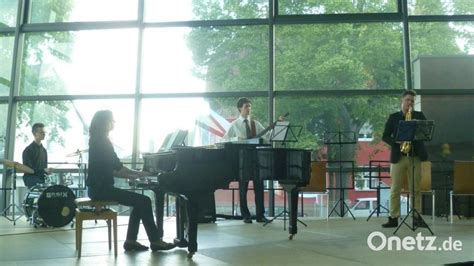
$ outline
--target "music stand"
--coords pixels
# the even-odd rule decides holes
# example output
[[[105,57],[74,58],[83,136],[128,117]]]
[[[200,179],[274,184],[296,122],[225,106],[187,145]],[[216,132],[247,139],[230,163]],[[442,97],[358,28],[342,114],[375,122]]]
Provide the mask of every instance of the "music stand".
[[[297,142],[302,130],[302,126],[298,126],[292,125],[290,127],[290,122],[288,121],[276,121],[271,134],[270,139],[271,142],[281,142],[283,146],[287,142]]]
[[[356,144],[356,137],[355,132],[351,131],[336,131],[334,132],[326,132],[324,138],[324,143],[328,145],[334,144],[338,145],[339,150],[338,154],[339,156],[338,160],[328,160],[328,164],[337,163],[339,167],[338,175],[339,185],[335,187],[329,188],[327,190],[339,190],[339,199],[333,207],[328,216],[329,218],[334,211],[340,218],[344,217],[346,213],[350,214],[355,221],[356,219],[344,199],[344,190],[349,189],[354,189],[354,178],[355,174],[354,167],[354,161],[345,161],[341,160],[342,152],[342,145],[351,144]],[[343,164],[350,165],[351,173],[352,180],[351,187],[346,187],[342,186]],[[341,207],[339,212],[336,210],[338,205]],[[345,206],[348,209],[345,212]]]
[[[283,146],[287,142],[297,142],[299,137],[302,130],[302,126],[290,126],[289,121],[276,121],[273,127],[273,130],[270,137],[270,142],[281,142]],[[286,222],[287,218],[286,217],[289,213],[286,208],[286,189],[284,192],[284,208],[282,212],[275,216],[271,219],[264,223],[263,226],[265,226],[283,215],[284,225],[284,230],[286,230]],[[307,227],[307,224],[297,218],[297,221]]]
[[[426,223],[418,211],[415,206],[416,198],[415,191],[415,175],[414,152],[414,145],[413,141],[431,141],[433,136],[434,128],[434,120],[413,120],[407,121],[401,120],[398,125],[398,129],[395,140],[400,142],[407,141],[411,142],[411,148],[409,153],[409,157],[411,157],[412,176],[412,188],[410,192],[412,196],[412,201],[413,203],[409,212],[398,226],[394,233],[395,234],[403,224],[407,225],[413,232],[420,226],[415,226],[415,213],[418,218],[426,227],[433,236],[434,234],[430,228]],[[410,212],[412,216],[412,226],[406,223],[406,219],[410,216]]]
[[[5,218],[8,220],[13,222],[13,225],[16,225],[16,221],[21,218],[24,214],[21,208],[15,203],[16,199],[15,193],[16,189],[16,177],[17,179],[16,172],[16,168],[12,166],[11,183],[11,194],[10,194],[12,198],[10,204],[4,208],[2,212],[3,212]],[[11,208],[12,217],[11,218],[7,216],[7,211]],[[15,217],[15,209],[17,208],[21,214],[17,217]]]
[[[371,160],[369,163],[369,189],[376,189],[377,199],[377,207],[372,210],[368,217],[366,221],[369,221],[371,217],[376,214],[378,218],[381,212],[379,208],[383,208],[385,211],[382,213],[389,213],[389,209],[385,206],[381,204],[381,195],[380,193],[382,189],[388,189],[388,186],[382,186],[383,182],[382,179],[386,178],[390,178],[389,172],[384,169],[389,169],[390,161],[383,161]],[[372,184],[372,178],[376,179],[377,185],[375,188]],[[376,176],[372,175],[374,167],[376,170]]]

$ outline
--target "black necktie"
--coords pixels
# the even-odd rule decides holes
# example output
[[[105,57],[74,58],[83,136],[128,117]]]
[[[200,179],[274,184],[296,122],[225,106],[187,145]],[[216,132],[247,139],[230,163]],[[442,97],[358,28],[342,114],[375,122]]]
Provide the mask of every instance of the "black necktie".
[[[246,135],[247,139],[251,138],[252,136],[250,127],[247,119],[244,119],[245,126],[246,130]]]

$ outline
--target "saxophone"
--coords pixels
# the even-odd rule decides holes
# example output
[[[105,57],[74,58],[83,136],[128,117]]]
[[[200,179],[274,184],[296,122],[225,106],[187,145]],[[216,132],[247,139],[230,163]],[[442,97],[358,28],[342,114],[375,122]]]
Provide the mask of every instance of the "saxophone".
[[[409,141],[405,141],[401,143],[400,147],[400,151],[405,154],[409,154],[409,153],[411,149],[411,142]],[[405,121],[409,121],[412,120],[412,107],[410,106],[408,111],[405,116]]]

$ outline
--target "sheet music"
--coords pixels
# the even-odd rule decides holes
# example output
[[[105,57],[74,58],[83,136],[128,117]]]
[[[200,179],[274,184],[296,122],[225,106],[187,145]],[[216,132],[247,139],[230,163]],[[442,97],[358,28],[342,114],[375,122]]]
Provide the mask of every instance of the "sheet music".
[[[290,122],[288,121],[277,121],[275,124],[273,131],[270,138],[273,141],[278,141],[282,142],[286,140],[286,138],[289,127]]]

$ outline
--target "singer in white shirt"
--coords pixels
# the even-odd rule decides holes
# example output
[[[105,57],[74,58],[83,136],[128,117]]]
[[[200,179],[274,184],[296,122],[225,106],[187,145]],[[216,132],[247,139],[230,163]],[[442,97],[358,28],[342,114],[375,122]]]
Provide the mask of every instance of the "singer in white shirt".
[[[240,98],[237,103],[237,108],[240,114],[239,118],[232,122],[231,126],[224,136],[223,139],[227,141],[241,140],[253,138],[265,129],[258,121],[250,119],[251,109],[252,104],[249,98]],[[256,222],[267,222],[268,220],[264,215],[265,210],[264,207],[264,202],[263,181],[255,177],[248,177],[247,180],[239,180],[240,204],[241,213],[244,223],[252,223],[251,215],[247,203],[247,193],[249,180],[253,181],[255,195],[256,215]],[[269,132],[263,137],[268,139]]]
[[[256,124],[255,125],[255,135],[257,135],[264,130],[264,128],[260,122],[251,119],[250,115],[249,115],[245,117],[241,115],[238,118],[232,122],[230,127],[229,129],[224,136],[223,139],[227,141],[239,140],[243,140],[248,139],[246,129],[245,120],[250,121],[249,126],[252,131],[252,123]]]

